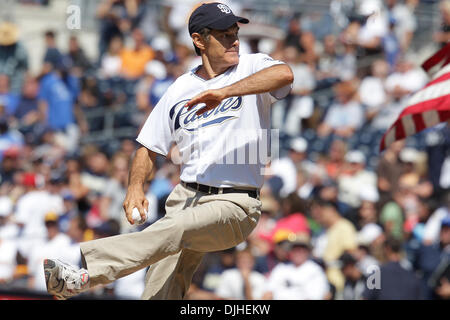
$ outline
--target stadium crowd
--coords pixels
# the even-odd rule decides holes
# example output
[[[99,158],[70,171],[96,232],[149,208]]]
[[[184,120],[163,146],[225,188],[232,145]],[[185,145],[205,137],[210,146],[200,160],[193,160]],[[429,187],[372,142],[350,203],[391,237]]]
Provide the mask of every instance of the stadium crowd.
[[[381,155],[378,150],[380,138],[405,106],[408,97],[427,83],[428,78],[410,52],[411,44],[419,32],[416,12],[419,0],[377,0],[363,1],[331,0],[328,12],[313,15],[280,10],[270,25],[284,32],[282,37],[241,31],[240,53],[263,52],[290,64],[295,76],[292,91],[287,98],[274,104],[272,110],[273,127],[279,130],[280,157],[272,161],[261,192],[262,215],[257,227],[245,243],[225,251],[207,254],[195,275],[187,299],[450,299],[450,127],[444,124],[392,145]],[[49,30],[41,37],[47,48],[39,75],[28,72],[28,53],[17,34],[17,26],[9,22],[0,23],[0,290],[25,290],[46,293],[42,263],[44,257],[57,257],[73,264],[80,264],[79,242],[142,229],[163,216],[165,199],[179,181],[176,147],[169,158],[158,157],[156,178],[146,186],[150,217],[144,226],[132,226],[126,221],[122,207],[125,198],[130,161],[138,144],[133,140],[148,115],[174,79],[200,63],[186,29],[187,14],[199,1],[165,1],[160,7],[146,0],[101,0],[96,13],[99,41],[97,59],[88,58],[79,41],[82,31],[72,34],[66,53],[57,47],[58,30]],[[95,288],[81,297],[139,298],[144,288],[145,269],[103,287]],[[85,138],[106,126],[101,118],[86,117],[90,110],[125,110],[124,116],[115,118],[114,128],[134,127],[134,135],[100,143],[85,143]],[[431,39],[437,48],[450,40],[450,0],[441,0],[438,5],[441,24]],[[258,14],[249,1],[225,1],[238,15],[254,17]]]

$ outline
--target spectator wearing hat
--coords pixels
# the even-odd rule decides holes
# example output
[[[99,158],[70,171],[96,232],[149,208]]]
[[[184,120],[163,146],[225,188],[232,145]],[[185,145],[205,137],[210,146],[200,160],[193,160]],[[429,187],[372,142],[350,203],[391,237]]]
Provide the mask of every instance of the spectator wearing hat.
[[[289,263],[282,264],[278,264],[271,273],[267,285],[266,292],[263,299],[284,300],[324,300],[330,289],[325,273],[321,267],[310,259],[311,247],[308,235],[301,233],[296,235],[289,240]]]
[[[423,298],[421,285],[419,280],[413,271],[407,268],[403,262],[402,242],[394,238],[387,238],[384,244],[384,252],[387,262],[381,266],[379,276],[379,287],[372,288],[366,287],[362,298],[369,300],[418,300]]]
[[[254,270],[255,264],[255,259],[249,248],[236,252],[236,268],[228,269],[221,274],[218,285],[215,291],[216,295],[224,299],[241,300],[260,300],[263,296],[266,279],[262,274]]]
[[[362,126],[365,119],[364,116],[363,108],[359,102],[355,99],[356,91],[356,84],[352,81],[345,81],[339,83],[333,87],[336,97],[336,101],[328,108],[323,121],[318,128],[317,134],[321,137],[327,137],[333,134],[339,137],[348,138],[357,130]],[[347,116],[351,113],[351,117]]]
[[[349,208],[342,214],[346,215],[351,210],[355,210],[360,206],[361,202],[359,195],[361,188],[375,188],[377,179],[375,174],[365,169],[366,159],[364,154],[358,150],[352,150],[347,153],[345,157],[347,164],[347,170],[337,179],[339,192],[338,197],[339,201],[346,204]]]
[[[313,252],[314,256],[323,259],[327,265],[327,275],[328,279],[336,288],[338,292],[342,291],[344,284],[344,279],[337,263],[340,256],[347,250],[354,250],[357,246],[356,230],[352,223],[343,217],[338,211],[336,204],[332,202],[316,199],[313,203],[311,209],[312,218],[318,222],[324,229],[323,233],[315,238],[315,244]]]
[[[423,274],[422,282],[426,293],[425,297],[428,299],[450,299],[450,215],[446,215],[441,221],[441,224],[438,242],[430,244],[425,244],[420,247],[417,257],[417,267]]]
[[[342,294],[342,300],[362,300],[362,295],[365,290],[366,286],[366,278],[358,266],[358,261],[351,253],[345,252],[339,259],[341,266],[341,271],[345,278],[345,282],[344,287]]]
[[[19,31],[18,26],[11,22],[5,21],[0,24],[0,74],[5,74],[10,77],[10,91],[15,94],[19,94],[22,86],[24,76],[28,68],[28,55],[26,49],[19,40]]]

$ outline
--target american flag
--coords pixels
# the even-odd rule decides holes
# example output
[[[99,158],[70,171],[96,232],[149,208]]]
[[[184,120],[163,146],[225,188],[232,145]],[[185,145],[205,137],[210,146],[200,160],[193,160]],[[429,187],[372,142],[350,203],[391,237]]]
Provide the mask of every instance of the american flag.
[[[450,119],[450,43],[449,43],[423,63],[422,67],[427,73],[436,66],[440,66],[439,71],[435,72],[428,84],[411,96],[405,108],[401,113],[398,118],[386,132],[380,142],[380,152],[385,149],[394,142],[415,134],[425,129],[446,121]]]

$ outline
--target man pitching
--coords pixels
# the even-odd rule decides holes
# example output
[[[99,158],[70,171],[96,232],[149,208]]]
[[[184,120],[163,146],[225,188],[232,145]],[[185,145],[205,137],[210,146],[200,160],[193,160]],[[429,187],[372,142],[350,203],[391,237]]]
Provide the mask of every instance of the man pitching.
[[[183,299],[190,285],[192,277],[204,254],[233,247],[244,241],[257,224],[260,214],[259,188],[263,185],[262,170],[265,164],[260,161],[237,164],[224,162],[223,158],[233,151],[227,149],[227,139],[238,130],[270,130],[270,106],[277,99],[284,98],[290,91],[293,75],[289,67],[281,61],[277,61],[264,54],[239,55],[238,23],[249,23],[248,19],[235,16],[227,5],[219,3],[210,3],[199,6],[191,15],[189,21],[189,29],[196,52],[202,59],[203,64],[179,77],[170,87],[150,114],[137,138],[142,147],[137,150],[130,171],[128,191],[123,204],[127,219],[131,224],[135,223],[132,213],[134,208],[138,209],[142,220],[146,218],[148,203],[143,190],[143,184],[154,176],[156,154],[167,156],[171,143],[176,143],[182,160],[181,169],[181,183],[174,188],[166,202],[166,215],[142,231],[80,243],[83,267],[79,270],[56,259],[47,259],[43,262],[48,292],[60,299],[69,298],[99,284],[107,284],[143,268],[150,267],[146,276],[146,284],[142,299]],[[243,134],[240,142],[235,148],[257,143],[261,136]]]

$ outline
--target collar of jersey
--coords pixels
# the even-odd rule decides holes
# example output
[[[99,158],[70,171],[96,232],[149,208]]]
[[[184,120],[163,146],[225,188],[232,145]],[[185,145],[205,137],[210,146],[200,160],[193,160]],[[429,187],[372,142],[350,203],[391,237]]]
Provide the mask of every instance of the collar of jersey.
[[[197,79],[201,80],[201,81],[206,83],[207,82],[211,83],[216,81],[216,80],[220,79],[224,76],[232,71],[237,65],[234,66],[229,68],[223,73],[213,78],[206,80],[196,74],[196,71],[202,66],[200,65],[191,70],[191,74]]]

